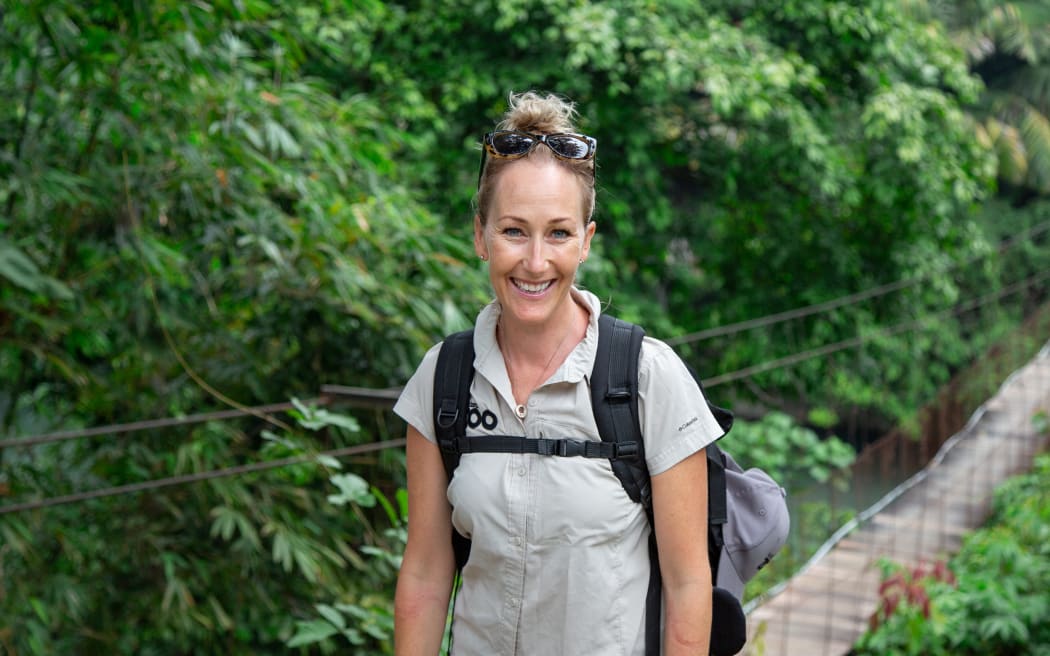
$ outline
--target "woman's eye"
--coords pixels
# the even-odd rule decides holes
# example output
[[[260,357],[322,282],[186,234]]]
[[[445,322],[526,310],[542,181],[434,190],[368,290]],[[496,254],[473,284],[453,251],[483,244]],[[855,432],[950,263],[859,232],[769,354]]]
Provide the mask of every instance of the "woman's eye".
[[[561,229],[556,229],[551,232],[551,235],[554,239],[561,240],[567,239],[570,235],[569,231]]]
[[[508,227],[503,230],[503,234],[509,237],[519,237],[523,235],[523,231],[519,228],[513,227]]]

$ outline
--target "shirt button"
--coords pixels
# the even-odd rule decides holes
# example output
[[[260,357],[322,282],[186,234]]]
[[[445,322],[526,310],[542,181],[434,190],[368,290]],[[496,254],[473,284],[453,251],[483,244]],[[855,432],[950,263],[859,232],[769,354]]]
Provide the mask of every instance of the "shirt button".
[[[538,403],[539,402],[535,399],[530,399],[528,405],[531,407],[535,407]]]
[[[519,476],[525,476],[527,472],[526,468],[523,467],[518,469],[518,472],[517,472]]]
[[[509,538],[509,540],[510,544],[514,546],[519,546],[521,543],[521,538],[516,536]]]

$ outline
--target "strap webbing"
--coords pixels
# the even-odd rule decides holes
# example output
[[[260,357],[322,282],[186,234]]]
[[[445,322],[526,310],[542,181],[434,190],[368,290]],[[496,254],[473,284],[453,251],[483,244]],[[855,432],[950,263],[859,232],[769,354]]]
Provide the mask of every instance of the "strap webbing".
[[[638,420],[637,397],[638,362],[644,330],[639,327],[607,315],[600,315],[599,320],[599,338],[591,379],[592,408],[599,434],[604,442],[638,444],[637,457],[611,461],[613,470],[631,499],[641,504],[649,511],[651,504],[649,477],[644,457],[644,447]]]
[[[717,575],[722,549],[725,543],[724,536],[724,526],[728,520],[728,514],[724,456],[721,450],[716,444],[712,443],[706,447],[708,483],[708,547],[710,567],[713,581],[717,579]]]
[[[456,435],[464,435],[467,427],[467,410],[474,371],[473,331],[463,331],[449,336],[444,342],[439,352],[435,378],[434,395],[434,425],[438,442],[454,440]],[[452,540],[457,570],[461,570],[466,563],[470,552],[470,541],[453,529]],[[441,453],[447,476],[450,481],[459,462],[460,452],[441,449]]]
[[[639,444],[635,458],[611,459],[611,466],[630,498],[643,506],[649,520],[650,529],[649,544],[650,576],[646,599],[645,656],[658,656],[661,652],[661,624],[662,588],[651,496],[650,478],[645,458],[637,405],[638,364],[644,332],[642,328],[607,315],[600,315],[599,320],[599,338],[591,382],[592,405],[596,423],[603,442]]]
[[[626,457],[632,457],[637,453],[638,442],[611,443],[567,438],[530,438],[506,435],[479,435],[475,436],[461,436],[445,440],[438,440],[441,451],[459,454],[470,453],[498,453],[535,454],[547,456],[576,457],[611,459]]]

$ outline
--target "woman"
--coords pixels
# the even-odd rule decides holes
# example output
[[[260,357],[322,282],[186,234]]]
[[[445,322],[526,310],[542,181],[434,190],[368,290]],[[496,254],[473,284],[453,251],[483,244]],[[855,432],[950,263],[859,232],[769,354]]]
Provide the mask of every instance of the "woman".
[[[394,409],[409,424],[407,449],[409,532],[395,600],[395,651],[399,656],[434,655],[440,651],[455,570],[451,537],[453,526],[473,542],[453,611],[453,652],[457,655],[644,655],[645,597],[649,578],[648,521],[642,507],[628,498],[607,460],[490,453],[465,454],[449,483],[435,439],[432,393],[437,347],[428,352]],[[487,262],[495,300],[480,312],[475,325],[475,374],[471,389],[471,406],[488,419],[467,430],[469,434],[555,436],[598,441],[588,385],[595,352],[600,304],[596,296],[573,286],[579,265],[586,261],[594,233],[594,140],[575,132],[573,106],[559,98],[529,93],[511,96],[509,109],[497,131],[485,137],[474,228],[476,254]],[[664,344],[646,337],[639,362],[639,413],[650,475],[664,599],[664,655],[708,655],[712,591],[706,544],[706,461],[703,448],[723,433],[700,399],[700,391],[678,357]]]

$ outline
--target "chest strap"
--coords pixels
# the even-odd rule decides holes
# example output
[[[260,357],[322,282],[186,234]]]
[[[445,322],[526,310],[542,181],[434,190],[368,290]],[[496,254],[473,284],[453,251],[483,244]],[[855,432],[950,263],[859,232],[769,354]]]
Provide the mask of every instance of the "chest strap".
[[[536,454],[546,456],[575,457],[610,459],[633,458],[637,457],[639,451],[637,442],[602,442],[591,440],[543,438],[530,438],[519,436],[497,435],[478,435],[476,436],[462,436],[445,439],[438,439],[438,445],[443,452],[459,454],[470,453],[491,453]]]

